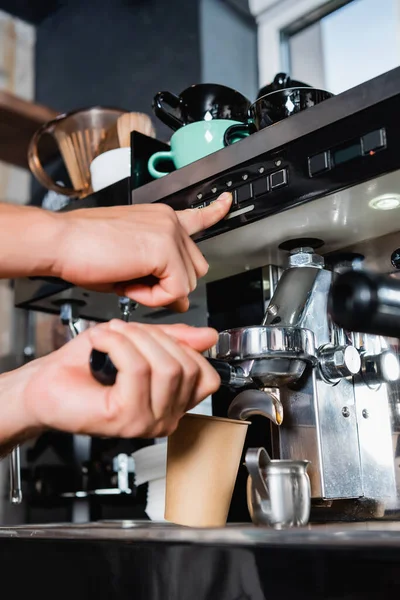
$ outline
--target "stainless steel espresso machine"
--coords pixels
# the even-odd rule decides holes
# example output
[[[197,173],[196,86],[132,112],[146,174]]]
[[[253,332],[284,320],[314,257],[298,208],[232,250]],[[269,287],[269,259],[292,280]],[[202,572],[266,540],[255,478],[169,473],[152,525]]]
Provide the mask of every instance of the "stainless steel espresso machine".
[[[211,267],[198,294],[207,299],[209,324],[219,327],[220,337],[211,354],[241,378],[238,384],[223,387],[214,398],[215,414],[257,419],[256,433],[246,446],[265,445],[274,458],[309,459],[313,510],[309,528],[280,532],[246,525],[240,508],[225,531],[196,531],[176,527],[100,524],[83,529],[67,527],[13,529],[13,535],[24,539],[30,535],[45,540],[81,537],[91,545],[98,539],[172,544],[165,554],[176,551],[175,543],[192,547],[195,565],[212,571],[210,549],[223,548],[217,560],[226,558],[240,580],[243,564],[257,583],[250,591],[218,597],[265,598],[266,590],[306,597],[325,597],[329,578],[331,597],[344,597],[344,589],[333,579],[352,562],[350,598],[372,598],[377,589],[367,570],[380,555],[380,582],[386,577],[396,580],[390,566],[400,555],[399,489],[400,373],[397,334],[400,311],[398,273],[400,249],[400,170],[398,109],[400,98],[400,69],[396,69],[267,128],[167,176],[138,187],[129,179],[80,201],[71,201],[64,210],[106,205],[163,202],[177,210],[205,206],[225,190],[233,192],[234,202],[227,218],[195,238]],[[57,314],[61,305],[73,307],[76,316],[101,321],[120,315],[116,297],[83,291],[59,280],[17,280],[15,287],[15,305],[20,308]],[[340,320],[338,302],[345,297],[345,286],[333,297],[332,288],[342,275],[355,278],[364,272],[367,276],[384,275],[382,307],[389,307],[385,330],[360,325],[359,313],[349,305]],[[298,574],[312,562],[320,568],[319,582],[308,576],[274,585],[273,570],[294,557]],[[259,390],[270,400],[269,414],[258,417],[259,407],[240,400],[242,390]],[[153,318],[151,311],[138,307],[130,317],[146,322],[160,322],[174,318],[167,310]],[[132,162],[144,136],[134,133],[132,137]],[[240,475],[233,499],[243,503],[244,489]]]

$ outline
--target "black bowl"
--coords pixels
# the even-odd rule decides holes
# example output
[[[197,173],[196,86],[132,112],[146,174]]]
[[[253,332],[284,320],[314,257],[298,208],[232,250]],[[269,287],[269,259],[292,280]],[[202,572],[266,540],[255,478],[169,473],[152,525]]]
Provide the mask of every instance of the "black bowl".
[[[233,125],[226,130],[224,137],[224,146],[230,145],[239,139],[266,128],[284,119],[314,106],[332,97],[335,95],[327,91],[309,87],[295,87],[277,90],[259,98],[250,106],[250,119],[245,125],[237,124]]]
[[[262,129],[295,114],[312,107],[332,97],[333,94],[325,90],[308,87],[294,87],[278,90],[270,93],[257,99],[250,109],[251,117],[257,131]]]
[[[306,88],[313,87],[308,84],[297,80],[292,79],[288,74],[284,73],[278,73],[275,77],[272,83],[266,85],[260,89],[258,93],[257,98],[258,99],[270,93],[280,90],[290,88]]]
[[[191,123],[202,121],[208,121],[216,119],[225,119],[238,121],[244,123],[248,121],[251,102],[239,92],[231,88],[217,84],[196,84],[186,89],[178,95],[166,91],[157,93],[153,100],[153,110],[157,117],[165,124],[174,130]]]

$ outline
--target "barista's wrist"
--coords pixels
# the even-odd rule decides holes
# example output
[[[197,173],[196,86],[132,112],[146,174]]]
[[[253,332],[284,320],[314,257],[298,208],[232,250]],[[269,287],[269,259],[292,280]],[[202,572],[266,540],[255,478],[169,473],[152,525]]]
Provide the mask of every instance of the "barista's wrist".
[[[59,247],[63,236],[64,221],[59,215],[40,208],[10,205],[2,203],[0,207],[0,220],[2,227],[2,235],[0,239],[0,278],[13,278],[31,276],[57,276]]]
[[[29,409],[29,403],[26,402],[26,395],[30,379],[36,368],[33,362],[32,364],[13,371],[0,375],[0,457],[5,455],[15,446],[27,440],[35,437],[43,431],[43,428]]]
[[[66,230],[66,226],[65,219],[63,214],[54,213],[43,209],[37,209],[34,214],[30,215],[34,218],[35,225],[30,227],[30,231],[32,234],[30,245],[32,249],[34,263],[31,267],[31,270],[35,276],[47,276],[60,277],[62,268],[62,248]]]

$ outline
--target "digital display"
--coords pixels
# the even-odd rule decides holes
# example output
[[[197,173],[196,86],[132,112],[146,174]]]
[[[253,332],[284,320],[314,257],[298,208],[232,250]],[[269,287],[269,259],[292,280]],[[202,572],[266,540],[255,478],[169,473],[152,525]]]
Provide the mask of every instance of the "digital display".
[[[338,165],[344,163],[357,157],[362,156],[361,143],[357,143],[350,146],[343,147],[333,152],[333,160],[335,165]]]

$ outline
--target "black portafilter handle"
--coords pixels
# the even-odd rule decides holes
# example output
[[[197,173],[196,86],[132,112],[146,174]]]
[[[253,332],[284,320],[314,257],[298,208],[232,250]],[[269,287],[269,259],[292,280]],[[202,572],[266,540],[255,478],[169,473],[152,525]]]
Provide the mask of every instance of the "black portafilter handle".
[[[331,286],[328,299],[328,311],[333,321],[339,326],[348,331],[391,337],[400,339],[400,281],[386,275],[375,274],[363,271],[348,271],[337,276]]]
[[[93,376],[99,383],[106,386],[110,386],[115,383],[117,375],[117,370],[108,354],[93,349],[90,356],[90,369]],[[249,382],[246,377],[241,375],[227,363],[216,359],[206,358],[218,373],[221,379],[221,385],[229,386],[237,382],[238,386],[240,381],[242,381],[241,385],[245,385]]]

